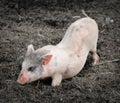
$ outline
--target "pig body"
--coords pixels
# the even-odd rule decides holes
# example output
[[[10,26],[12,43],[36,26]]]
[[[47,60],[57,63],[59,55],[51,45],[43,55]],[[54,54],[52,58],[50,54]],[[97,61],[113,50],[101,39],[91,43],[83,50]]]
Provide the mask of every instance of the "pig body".
[[[46,78],[47,77],[52,77],[52,86],[57,86],[61,84],[62,79],[64,79],[72,77],[76,75],[80,72],[84,65],[88,56],[89,52],[92,52],[93,54],[93,64],[97,64],[96,63],[99,59],[99,57],[96,52],[97,41],[98,37],[98,27],[96,21],[88,17],[86,17],[78,20],[71,24],[69,28],[67,30],[64,37],[63,38],[59,44],[55,45],[51,45],[45,46],[35,51],[32,45],[28,47],[28,48],[25,59],[23,63],[22,69],[17,81],[21,84],[23,84],[28,83],[41,78],[42,79]],[[31,72],[31,68],[29,67],[33,67],[32,74]],[[31,57],[32,59],[29,58]]]

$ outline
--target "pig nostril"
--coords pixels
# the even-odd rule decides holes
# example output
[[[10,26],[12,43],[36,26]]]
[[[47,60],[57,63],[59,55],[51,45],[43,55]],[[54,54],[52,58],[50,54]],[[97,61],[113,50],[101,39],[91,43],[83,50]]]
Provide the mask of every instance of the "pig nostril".
[[[20,77],[24,75],[22,74],[20,74]]]

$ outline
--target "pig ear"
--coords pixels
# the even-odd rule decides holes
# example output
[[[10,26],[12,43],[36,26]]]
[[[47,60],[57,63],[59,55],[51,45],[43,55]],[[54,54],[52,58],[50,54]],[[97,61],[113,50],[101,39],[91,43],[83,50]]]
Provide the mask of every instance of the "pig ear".
[[[28,46],[26,56],[27,54],[27,56],[34,52],[34,48],[32,44],[31,44],[29,45]]]
[[[47,65],[50,61],[52,57],[52,55],[46,55],[42,60],[42,65]]]

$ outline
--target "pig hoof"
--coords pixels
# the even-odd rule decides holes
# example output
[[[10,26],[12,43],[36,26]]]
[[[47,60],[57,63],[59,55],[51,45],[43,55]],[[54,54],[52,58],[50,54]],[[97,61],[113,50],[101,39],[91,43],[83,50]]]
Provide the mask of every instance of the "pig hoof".
[[[53,83],[52,82],[52,86],[55,87],[60,85],[61,84]]]
[[[96,62],[94,62],[93,61],[92,66],[94,66],[98,63]]]
[[[93,66],[97,64],[99,61],[99,57],[96,53],[93,58],[93,63],[92,64]]]

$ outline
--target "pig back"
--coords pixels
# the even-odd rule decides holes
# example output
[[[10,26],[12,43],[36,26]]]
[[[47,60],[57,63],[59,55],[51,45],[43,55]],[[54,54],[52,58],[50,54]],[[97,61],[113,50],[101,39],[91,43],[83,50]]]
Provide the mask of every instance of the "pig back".
[[[95,20],[90,18],[83,18],[82,23],[79,24],[83,25],[83,27],[87,30],[88,34],[85,36],[83,36],[81,35],[83,42],[88,48],[89,50],[93,49],[93,48],[96,44],[98,39],[98,35],[99,29],[98,31],[98,26]],[[84,34],[84,33],[83,32],[83,34]]]
[[[80,19],[71,24],[67,30],[65,34],[65,35],[61,41],[58,45],[62,47],[69,48],[72,50],[72,49],[77,50],[79,47],[80,46],[84,43],[85,44],[86,42],[86,47],[87,45],[90,49],[94,41],[97,41],[98,35],[98,28],[97,24],[94,19],[88,18],[84,18]]]

